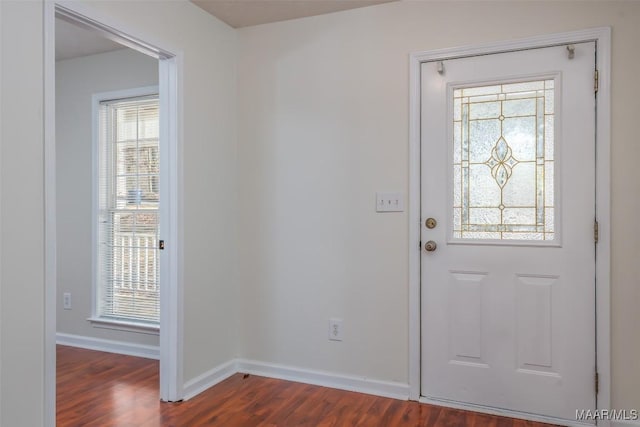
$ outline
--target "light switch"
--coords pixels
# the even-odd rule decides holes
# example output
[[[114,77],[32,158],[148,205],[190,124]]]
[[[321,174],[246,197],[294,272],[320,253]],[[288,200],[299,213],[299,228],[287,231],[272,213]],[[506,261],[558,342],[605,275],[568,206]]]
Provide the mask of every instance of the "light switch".
[[[402,193],[396,192],[376,192],[376,212],[404,212],[404,198]]]

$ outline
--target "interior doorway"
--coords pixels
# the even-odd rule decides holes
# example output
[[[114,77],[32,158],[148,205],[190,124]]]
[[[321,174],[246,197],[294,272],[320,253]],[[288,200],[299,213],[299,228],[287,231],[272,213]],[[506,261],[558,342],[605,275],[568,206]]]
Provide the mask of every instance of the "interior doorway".
[[[124,207],[134,207],[138,216],[143,215],[143,220],[138,220],[138,233],[147,229],[154,214],[162,234],[145,240],[146,247],[142,249],[133,247],[126,253],[113,254],[111,266],[120,266],[122,273],[117,280],[130,282],[134,279],[157,277],[158,301],[149,304],[152,287],[145,282],[145,299],[136,294],[150,314],[154,313],[159,320],[155,339],[159,347],[160,371],[160,398],[164,401],[182,400],[182,342],[180,334],[182,319],[182,293],[178,284],[181,244],[179,237],[180,215],[180,163],[178,110],[179,98],[178,86],[179,58],[170,51],[146,42],[144,35],[136,35],[134,30],[127,31],[92,10],[77,10],[51,2],[45,2],[45,127],[46,293],[46,410],[47,420],[55,426],[55,354],[57,309],[64,304],[72,310],[75,298],[57,287],[58,258],[69,258],[59,252],[67,233],[56,234],[60,220],[68,221],[68,210],[63,213],[56,208],[60,201],[59,196],[66,196],[65,202],[90,210],[79,197],[74,199],[72,192],[56,192],[56,181],[69,171],[60,171],[61,166],[56,160],[56,152],[65,156],[70,153],[61,149],[62,145],[56,143],[56,101],[62,101],[56,98],[56,25],[78,27],[102,40],[104,49],[111,52],[102,61],[124,55],[148,70],[150,60],[155,66],[155,93],[129,94],[144,105],[117,104],[122,117],[136,117],[136,129],[146,128],[151,133],[132,142],[115,142],[125,148],[119,151],[123,159],[135,152],[136,163],[121,165],[123,170],[135,166],[137,171],[131,190],[126,185],[127,177],[121,177]],[[139,322],[105,322],[97,326],[118,329],[117,333],[134,332],[145,336],[147,347],[153,347],[153,329]],[[123,91],[110,93],[111,98],[101,100],[113,110],[116,101],[122,101]],[[130,89],[134,86],[153,93],[154,85],[125,83],[121,89]],[[86,174],[94,165],[86,157],[79,156],[78,162]],[[88,203],[95,204],[97,195],[91,186]],[[128,302],[121,291],[118,302],[120,309]],[[95,275],[97,268],[95,260],[91,264],[91,276]],[[90,137],[84,139],[85,149],[93,144]],[[91,235],[91,230],[80,230],[78,234],[87,234]],[[88,102],[84,105],[90,112],[92,103]],[[152,146],[154,137],[157,145],[155,151]],[[141,164],[149,170],[140,172]],[[128,151],[123,144],[134,147]],[[133,259],[138,265],[138,269],[131,263]],[[119,317],[124,311],[120,310],[115,317]],[[66,176],[66,183],[74,178]],[[134,285],[141,290],[140,282]],[[104,86],[98,92],[106,92]],[[153,130],[154,120],[158,128]],[[77,250],[89,250],[80,246]],[[118,224],[128,224],[126,220]],[[123,128],[128,124],[121,122]],[[159,171],[156,175],[151,169]]]
[[[65,237],[57,240],[57,302],[57,336],[58,343],[99,347],[100,342],[91,339],[114,341],[131,344],[130,354],[158,357],[160,253],[158,247],[159,211],[162,206],[159,191],[159,113],[158,60],[112,41],[95,32],[56,17],[56,202],[57,234]],[[155,354],[149,354],[151,348],[156,348]]]

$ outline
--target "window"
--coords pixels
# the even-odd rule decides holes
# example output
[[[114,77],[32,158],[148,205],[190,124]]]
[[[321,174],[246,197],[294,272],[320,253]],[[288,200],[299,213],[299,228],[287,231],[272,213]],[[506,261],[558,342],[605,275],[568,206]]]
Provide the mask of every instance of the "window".
[[[100,101],[98,105],[97,190],[97,229],[95,307],[93,320],[119,322],[155,326],[159,325],[159,253],[158,249],[159,229],[159,103],[157,94],[147,96]]]
[[[554,79],[461,88],[453,90],[453,183],[453,237],[459,239],[534,240],[554,240],[556,233],[554,226],[555,205],[554,198]]]

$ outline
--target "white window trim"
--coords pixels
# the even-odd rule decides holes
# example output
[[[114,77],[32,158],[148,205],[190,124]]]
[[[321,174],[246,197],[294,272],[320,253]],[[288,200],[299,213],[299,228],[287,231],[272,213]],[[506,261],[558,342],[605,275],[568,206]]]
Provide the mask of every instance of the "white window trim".
[[[99,115],[100,103],[106,101],[155,95],[159,94],[159,87],[155,85],[120,90],[96,93],[92,95],[92,220],[92,298],[91,315],[87,320],[95,327],[131,332],[138,332],[159,334],[160,325],[151,325],[144,322],[137,322],[132,320],[110,319],[98,315],[97,297],[99,284],[97,279],[98,275],[98,224],[95,220],[99,213],[99,201],[98,197],[99,183]]]
[[[132,332],[153,335],[159,335],[160,325],[155,325],[147,324],[140,322],[121,320],[104,318],[102,317],[93,316],[86,319],[91,323],[93,327],[104,329]]]

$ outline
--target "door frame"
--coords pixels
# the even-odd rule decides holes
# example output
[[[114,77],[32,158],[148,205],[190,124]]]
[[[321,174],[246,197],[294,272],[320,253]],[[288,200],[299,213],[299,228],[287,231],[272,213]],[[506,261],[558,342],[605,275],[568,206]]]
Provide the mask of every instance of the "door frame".
[[[183,290],[181,285],[183,272],[183,245],[181,239],[183,227],[183,209],[182,190],[183,176],[182,153],[182,97],[183,53],[168,42],[152,38],[133,27],[127,27],[110,16],[84,4],[66,2],[62,0],[44,0],[44,155],[45,253],[45,426],[55,426],[56,412],[56,311],[57,307],[56,280],[56,152],[55,129],[55,20],[57,15],[85,27],[94,30],[123,45],[159,60],[159,91],[161,95],[160,148],[166,155],[162,156],[161,188],[166,188],[162,195],[166,202],[161,205],[161,215],[167,219],[163,237],[167,242],[165,262],[161,264],[160,329],[160,398],[164,401],[178,401],[183,399]]]
[[[410,77],[409,172],[408,214],[409,218],[409,399],[425,402],[429,400],[421,397],[421,330],[420,326],[421,312],[420,294],[421,280],[421,252],[420,241],[421,219],[421,166],[420,161],[421,129],[421,64],[426,62],[523,50],[590,41],[596,42],[596,62],[599,84],[596,101],[596,210],[596,216],[599,226],[599,238],[596,248],[596,363],[599,379],[599,391],[596,397],[597,409],[610,408],[610,383],[611,379],[610,350],[610,183],[610,97],[611,30],[608,26],[590,29],[545,35],[507,41],[411,53],[409,60]],[[487,411],[488,408],[454,404],[450,406],[464,407],[478,411]],[[524,415],[496,409],[490,411],[497,414]],[[441,405],[450,405],[442,401],[428,401]],[[527,414],[529,418],[548,419]],[[609,425],[607,420],[601,425]]]

